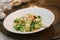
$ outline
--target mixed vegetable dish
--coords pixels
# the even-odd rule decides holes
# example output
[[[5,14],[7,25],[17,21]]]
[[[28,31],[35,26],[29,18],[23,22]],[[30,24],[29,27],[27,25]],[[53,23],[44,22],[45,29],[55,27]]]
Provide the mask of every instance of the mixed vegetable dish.
[[[16,18],[14,21],[13,27],[14,26],[13,28],[17,31],[24,32],[30,32],[40,29],[42,27],[43,27],[42,19],[41,16],[37,15],[30,14],[26,14],[26,15],[19,18]]]

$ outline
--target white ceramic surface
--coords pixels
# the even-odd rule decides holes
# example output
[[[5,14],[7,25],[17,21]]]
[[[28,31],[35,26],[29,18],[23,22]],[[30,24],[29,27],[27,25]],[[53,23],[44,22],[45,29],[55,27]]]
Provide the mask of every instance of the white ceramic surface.
[[[45,25],[43,26],[47,26],[48,29],[49,26],[50,28],[50,26],[53,22],[55,18],[54,14],[49,10],[44,8],[24,8],[26,9],[22,9],[14,12],[7,16],[4,21],[3,24],[5,28],[6,29],[11,32],[21,34],[26,34],[38,32],[43,30],[46,29],[46,28],[41,28],[35,31],[31,32],[24,32],[16,31],[13,27],[14,19],[18,17],[19,19],[22,15],[27,14],[31,14],[40,15],[41,16],[43,20],[42,20]]]

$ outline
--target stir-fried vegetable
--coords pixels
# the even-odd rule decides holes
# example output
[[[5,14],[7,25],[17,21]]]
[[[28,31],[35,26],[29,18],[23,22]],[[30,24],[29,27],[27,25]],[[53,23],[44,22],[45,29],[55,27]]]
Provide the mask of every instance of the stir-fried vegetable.
[[[14,21],[14,29],[21,32],[28,32],[37,30],[41,27],[43,27],[42,20],[41,16],[39,16],[31,14],[26,14],[26,16],[23,16],[19,18],[16,18]]]

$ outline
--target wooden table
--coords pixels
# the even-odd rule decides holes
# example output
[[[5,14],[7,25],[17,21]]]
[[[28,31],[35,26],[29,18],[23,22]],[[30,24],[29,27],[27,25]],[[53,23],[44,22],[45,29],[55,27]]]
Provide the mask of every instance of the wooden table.
[[[28,34],[29,35],[15,34],[15,33],[12,33],[6,30],[3,26],[3,25],[0,26],[0,30],[3,33],[8,36],[13,38],[13,39],[17,39],[20,40],[21,39],[21,40],[49,40],[52,39],[53,36],[54,36],[55,33],[55,30],[53,26],[50,26],[50,27],[42,31],[37,33],[34,33],[34,34]],[[25,3],[25,4],[24,3],[20,5],[12,8],[11,10],[8,11],[4,11],[6,13],[6,16],[9,15],[11,13],[17,10],[29,7],[31,4],[37,5],[38,7],[44,7],[50,9],[52,12],[57,13],[55,9],[59,10],[56,7],[52,7],[52,6],[45,6],[45,5],[40,5],[37,1],[36,3],[32,2],[31,3]],[[59,22],[56,22],[56,20],[58,21],[58,19],[56,18],[55,22],[52,24],[54,25]],[[0,22],[3,22],[3,20],[0,20]],[[57,17],[56,14],[55,15]],[[58,13],[57,15],[59,15]]]
[[[5,34],[5,35],[14,39],[21,40],[19,39],[24,40],[48,40],[52,39],[52,38],[54,35],[55,31],[53,26],[50,27],[42,31],[32,34],[28,34],[24,35],[22,34],[18,34],[12,33],[8,31],[2,26],[1,27],[0,31]],[[9,39],[8,38],[8,40],[9,40]]]

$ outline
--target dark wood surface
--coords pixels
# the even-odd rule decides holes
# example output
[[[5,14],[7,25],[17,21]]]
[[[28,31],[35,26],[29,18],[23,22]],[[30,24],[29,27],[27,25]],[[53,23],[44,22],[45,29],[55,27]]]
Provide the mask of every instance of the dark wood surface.
[[[36,33],[30,34],[24,34],[26,35],[22,34],[18,34],[12,33],[8,31],[2,26],[0,28],[1,28],[0,31],[5,34],[5,35],[14,39],[21,40],[19,39],[24,40],[48,40],[52,39],[53,35],[54,37],[55,32],[54,28],[55,27],[51,26],[48,28],[42,31]]]
[[[35,5],[39,7],[43,7],[48,9],[52,11],[55,15],[55,20],[53,24],[52,25],[54,26],[51,26],[48,28],[40,32],[33,34],[24,35],[20,34],[15,34],[8,31],[3,27],[3,25],[0,26],[0,31],[6,35],[15,39],[30,40],[49,40],[55,35],[55,31],[54,27],[55,29],[54,25],[58,25],[56,24],[60,23],[60,18],[58,18],[60,14],[60,9],[55,7],[56,6],[52,6],[41,4],[40,3],[36,1],[33,1],[29,3],[24,3],[18,6],[14,7],[10,10],[9,11],[5,10],[4,13],[5,11],[6,16],[15,11],[21,9],[29,7],[31,4]],[[0,20],[0,22],[3,22],[3,20]]]

